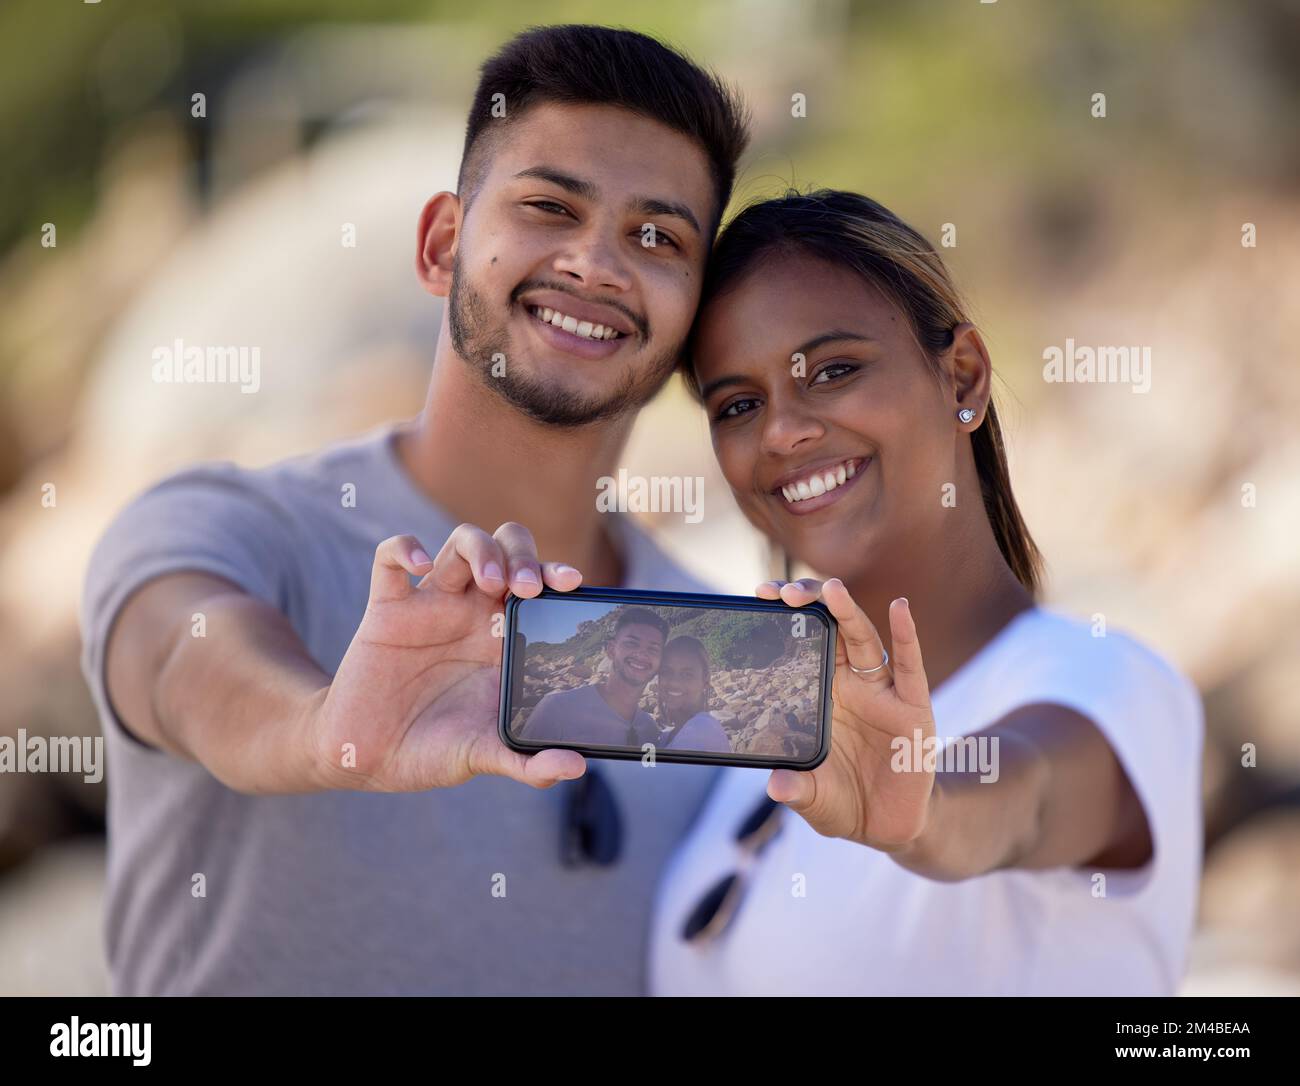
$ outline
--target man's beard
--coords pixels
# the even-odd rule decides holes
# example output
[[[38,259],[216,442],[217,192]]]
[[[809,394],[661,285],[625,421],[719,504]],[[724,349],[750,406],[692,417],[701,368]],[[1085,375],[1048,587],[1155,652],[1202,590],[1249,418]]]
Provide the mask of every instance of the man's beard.
[[[623,665],[615,669],[616,675],[629,687],[636,690],[639,696],[643,695],[647,686],[654,677],[653,672],[644,679],[640,679],[631,671],[627,665]]]
[[[646,375],[639,381],[629,372],[614,391],[603,397],[585,397],[518,372],[509,361],[509,336],[504,321],[494,327],[487,299],[468,280],[458,254],[455,260],[448,302],[450,332],[454,349],[470,366],[484,384],[529,417],[546,424],[574,428],[609,419],[640,409],[653,397],[675,368],[681,347],[680,343],[656,358]],[[500,376],[493,373],[494,364],[503,371]]]

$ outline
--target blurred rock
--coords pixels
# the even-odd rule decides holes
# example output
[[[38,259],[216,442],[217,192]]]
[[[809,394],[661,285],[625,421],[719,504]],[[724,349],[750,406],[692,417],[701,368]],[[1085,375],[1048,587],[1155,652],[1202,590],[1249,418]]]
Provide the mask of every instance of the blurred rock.
[[[44,850],[23,868],[0,881],[0,996],[108,995],[109,985],[102,936],[102,914],[106,856],[103,841],[82,838],[63,842]]]
[[[1300,975],[1300,840],[1300,808],[1269,810],[1224,838],[1207,858],[1202,882],[1200,926],[1206,933],[1234,936],[1233,966],[1259,966]]]

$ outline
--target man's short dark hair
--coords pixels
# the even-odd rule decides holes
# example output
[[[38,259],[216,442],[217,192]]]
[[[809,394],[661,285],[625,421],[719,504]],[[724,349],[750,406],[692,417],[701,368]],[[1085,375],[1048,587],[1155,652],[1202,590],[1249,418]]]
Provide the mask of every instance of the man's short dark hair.
[[[612,636],[615,639],[623,628],[630,625],[645,625],[659,630],[663,639],[667,640],[669,629],[668,623],[660,616],[654,612],[642,607],[627,607],[618,616]]]
[[[467,205],[472,202],[483,179],[494,143],[493,126],[510,125],[532,106],[547,102],[617,106],[657,121],[697,142],[708,158],[716,200],[712,221],[719,221],[731,196],[737,163],[749,140],[748,118],[738,94],[721,79],[655,39],[631,30],[576,24],[533,28],[519,35],[484,63],[469,115],[457,189]]]

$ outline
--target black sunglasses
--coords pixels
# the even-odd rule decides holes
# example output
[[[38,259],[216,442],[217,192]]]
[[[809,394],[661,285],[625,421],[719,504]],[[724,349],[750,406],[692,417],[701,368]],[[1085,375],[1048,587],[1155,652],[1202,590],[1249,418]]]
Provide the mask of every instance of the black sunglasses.
[[[701,946],[721,935],[731,923],[738,909],[748,884],[750,871],[765,847],[780,831],[783,806],[765,795],[760,802],[739,826],[735,834],[736,845],[745,851],[741,868],[722,878],[704,894],[688,916],[681,933],[684,940]]]
[[[622,820],[613,790],[595,769],[589,766],[583,776],[566,784],[565,809],[561,838],[561,863],[568,868],[588,863],[605,866],[615,863],[621,854],[622,836]]]

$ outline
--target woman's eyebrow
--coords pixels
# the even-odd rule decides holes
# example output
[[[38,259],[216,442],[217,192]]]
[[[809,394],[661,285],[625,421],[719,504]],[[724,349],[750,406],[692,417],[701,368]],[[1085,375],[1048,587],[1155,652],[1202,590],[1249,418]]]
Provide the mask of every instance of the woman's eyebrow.
[[[831,342],[847,341],[866,342],[876,342],[873,337],[863,334],[840,329],[834,329],[815,336],[796,348],[792,354],[808,354],[819,347]]]
[[[746,380],[742,376],[736,375],[730,375],[715,379],[703,387],[700,394],[702,400],[708,400],[712,394],[721,388],[736,384],[742,384]]]
[[[790,354],[807,354],[828,343],[849,341],[866,343],[877,342],[873,337],[860,333],[839,329],[834,329],[814,336],[799,346]],[[728,375],[716,379],[703,386],[700,395],[701,401],[707,401],[713,393],[728,386],[744,383],[746,379],[739,375]]]

